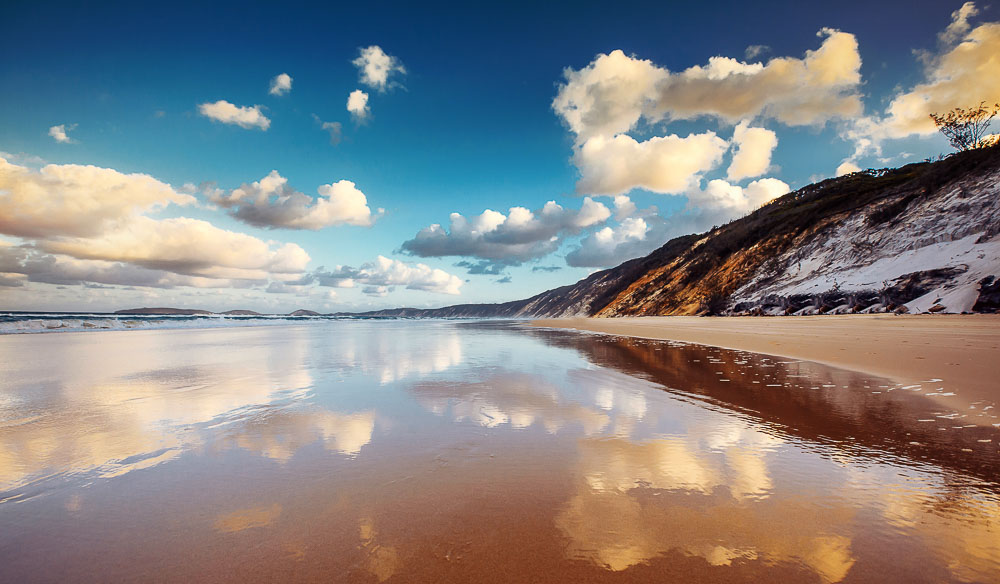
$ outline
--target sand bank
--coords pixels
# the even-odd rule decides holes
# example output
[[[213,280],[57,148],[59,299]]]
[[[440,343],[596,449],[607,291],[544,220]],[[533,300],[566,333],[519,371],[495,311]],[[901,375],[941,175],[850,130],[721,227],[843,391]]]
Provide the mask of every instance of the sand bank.
[[[961,402],[973,405],[979,400],[1000,401],[1000,315],[845,315],[805,317],[657,317],[544,319],[533,321],[532,326],[574,329],[647,338],[675,340],[811,361],[885,377],[906,384],[922,384],[926,391],[941,387],[958,394]]]

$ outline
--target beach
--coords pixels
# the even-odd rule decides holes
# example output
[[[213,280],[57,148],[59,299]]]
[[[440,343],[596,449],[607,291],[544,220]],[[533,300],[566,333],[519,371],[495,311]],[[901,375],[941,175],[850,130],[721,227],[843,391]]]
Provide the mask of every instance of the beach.
[[[831,315],[827,316],[764,317],[647,317],[542,319],[533,321],[532,325],[701,344],[810,361],[888,378],[905,385],[920,385],[927,389],[944,388],[957,393],[968,402],[1000,400],[1000,315]]]
[[[320,320],[279,324],[56,332],[0,336],[0,582],[92,581],[475,582],[953,582],[988,581],[1000,571],[1000,546],[995,527],[1000,516],[1000,422],[995,409],[967,409],[963,402],[906,388],[882,377],[808,361],[695,344],[527,326],[523,321]],[[739,319],[693,319],[693,323],[740,323]]]

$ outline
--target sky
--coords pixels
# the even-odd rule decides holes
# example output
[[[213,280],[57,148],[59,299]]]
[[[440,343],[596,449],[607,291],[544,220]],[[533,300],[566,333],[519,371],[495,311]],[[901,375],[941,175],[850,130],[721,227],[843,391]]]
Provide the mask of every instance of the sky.
[[[675,236],[706,231],[812,182],[862,169],[892,167],[939,156],[952,150],[927,114],[1000,101],[1000,17],[995,7],[971,2],[550,3],[184,3],[72,3],[6,1],[0,28],[0,296],[0,310],[102,311],[149,305],[285,313],[302,307],[323,312],[506,301],[530,296],[648,253]]]

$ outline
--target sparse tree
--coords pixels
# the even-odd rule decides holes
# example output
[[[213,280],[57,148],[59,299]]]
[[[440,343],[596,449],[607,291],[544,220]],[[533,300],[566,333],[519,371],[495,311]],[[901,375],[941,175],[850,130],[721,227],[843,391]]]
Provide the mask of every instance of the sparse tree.
[[[960,151],[975,149],[990,146],[997,142],[996,138],[987,135],[987,130],[992,120],[1000,111],[1000,104],[995,104],[991,107],[984,101],[977,107],[967,109],[956,108],[942,115],[931,112],[930,116],[940,132],[946,136],[953,147]]]

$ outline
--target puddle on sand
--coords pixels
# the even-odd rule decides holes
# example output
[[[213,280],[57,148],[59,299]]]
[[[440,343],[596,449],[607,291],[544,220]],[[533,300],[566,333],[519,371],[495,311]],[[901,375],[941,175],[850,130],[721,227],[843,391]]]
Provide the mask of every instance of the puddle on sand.
[[[0,382],[0,581],[256,581],[433,582],[725,581],[852,582],[991,581],[1000,573],[1000,430],[978,418],[994,416],[997,409],[949,410],[933,399],[883,380],[807,363],[705,347],[529,328],[510,322],[343,321],[299,326],[200,330],[159,330],[0,337],[5,372]]]

